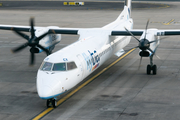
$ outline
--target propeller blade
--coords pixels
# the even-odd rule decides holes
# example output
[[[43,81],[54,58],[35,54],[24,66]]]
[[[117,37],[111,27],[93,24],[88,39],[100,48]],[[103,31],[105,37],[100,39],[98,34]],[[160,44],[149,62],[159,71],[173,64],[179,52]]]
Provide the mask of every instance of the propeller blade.
[[[142,61],[142,57],[141,56],[139,65],[138,69],[139,71],[140,67]]]
[[[24,44],[19,46],[19,47],[12,49],[13,54],[14,53],[18,52],[23,49],[27,47],[29,43],[28,42]]]
[[[141,41],[135,37],[126,27],[124,27],[127,32],[139,42]]]
[[[44,52],[45,51],[48,56],[50,54],[49,50],[48,50],[42,46],[38,44],[37,47],[41,48]]]
[[[154,42],[157,42],[159,40],[156,40],[149,42],[150,44]]]
[[[30,20],[31,32],[31,37],[32,39],[35,35],[34,24],[34,18],[31,18]]]
[[[27,36],[27,35],[16,30],[13,30],[14,32],[23,38],[29,41],[29,36]]]
[[[34,48],[36,47],[33,47],[32,50],[30,60],[30,66],[34,65],[35,56],[34,53]]]
[[[49,32],[47,32],[43,34],[37,38],[36,37],[36,41],[39,41],[46,36]]]
[[[145,35],[144,39],[146,39],[147,30],[150,19],[148,19],[146,26],[145,33]]]

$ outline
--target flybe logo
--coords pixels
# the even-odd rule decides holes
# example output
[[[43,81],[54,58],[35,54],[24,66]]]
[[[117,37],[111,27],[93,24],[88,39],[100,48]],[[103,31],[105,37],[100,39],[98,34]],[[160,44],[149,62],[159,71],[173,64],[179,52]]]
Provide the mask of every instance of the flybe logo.
[[[88,49],[88,55],[87,55],[84,53],[82,53],[83,56],[86,62],[87,66],[87,70],[92,71],[95,69],[99,66],[100,58],[95,49],[93,52],[90,52]]]

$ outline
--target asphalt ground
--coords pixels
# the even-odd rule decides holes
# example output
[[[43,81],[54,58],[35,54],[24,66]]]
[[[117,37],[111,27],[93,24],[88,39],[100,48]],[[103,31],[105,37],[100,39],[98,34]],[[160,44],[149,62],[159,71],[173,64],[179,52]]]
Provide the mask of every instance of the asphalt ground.
[[[62,1],[0,1],[0,10],[20,10],[122,10],[124,5],[124,2],[120,1],[121,2],[115,1],[117,2],[111,2],[107,1],[103,2],[84,2],[84,5],[78,6],[80,5],[64,5],[64,2]],[[165,4],[157,3],[158,4],[152,3],[134,2],[133,1],[132,8],[135,9],[144,9],[151,8],[167,7],[168,5],[169,4]]]
[[[138,55],[138,49],[107,70],[102,74],[81,89],[72,96],[66,100],[56,108],[42,118],[44,120],[101,120],[149,120],[153,119],[158,120],[178,120],[180,117],[180,87],[180,77],[179,73],[180,59],[180,47],[179,36],[171,36],[166,37],[162,37],[161,43],[156,53],[161,59],[154,57],[154,62],[158,67],[157,75],[146,75],[146,67],[149,62],[149,58],[143,58],[139,71],[138,69],[140,58]],[[30,54],[28,48],[16,54],[12,54],[10,50],[15,47],[26,42],[11,31],[0,31],[0,32],[0,100],[0,119],[7,120],[17,119],[20,120],[26,120],[33,119],[45,110],[46,110],[46,101],[39,98],[37,94],[36,85],[36,77],[37,71],[42,61],[47,56],[43,53],[36,55],[36,64],[32,67],[28,67]],[[89,11],[81,10],[17,10],[0,10],[0,24],[29,25],[29,18],[33,16],[36,22],[35,25],[40,26],[52,26],[85,28],[90,27],[101,27],[115,20],[121,11],[115,10],[87,10]],[[178,12],[180,9],[178,1],[177,3],[169,3],[169,8],[158,8],[139,10],[138,9],[132,10],[132,17],[134,20],[134,29],[144,29],[147,21],[150,18],[149,28],[168,29],[180,29],[180,18]],[[56,51],[74,42],[78,39],[78,36],[73,36],[63,35],[61,43],[57,45],[54,51]],[[115,56],[113,56],[100,68],[81,83],[69,92],[74,91],[79,86],[95,75],[117,59],[119,59]],[[130,44],[124,49],[128,49],[138,45],[136,40],[132,39]],[[63,96],[59,96],[58,101],[66,95],[65,93]]]

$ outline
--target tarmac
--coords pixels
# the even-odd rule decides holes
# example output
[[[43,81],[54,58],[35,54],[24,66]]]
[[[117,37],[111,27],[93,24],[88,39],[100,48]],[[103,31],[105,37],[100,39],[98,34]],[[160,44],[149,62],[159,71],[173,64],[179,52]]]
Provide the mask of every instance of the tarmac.
[[[79,2],[73,2],[55,1],[18,1],[1,1],[0,4],[0,10],[123,10],[124,6],[124,2],[122,1],[112,1],[114,2],[106,1],[102,2],[100,1],[96,2],[92,1],[87,1],[83,2],[83,6],[82,4],[81,6]],[[156,3],[156,4],[152,2],[133,2],[132,4],[132,8],[135,9],[143,9],[152,8],[150,9],[157,8],[164,8],[168,7],[168,4]]]
[[[178,120],[180,117],[180,63],[180,40],[179,36],[166,36],[168,37],[163,37],[156,53],[160,58],[154,57],[154,64],[156,64],[158,68],[157,75],[146,75],[146,67],[149,62],[149,58],[143,58],[139,69],[138,69],[140,60],[138,48],[133,52],[108,69],[59,105],[57,108],[53,109],[40,118],[44,120],[108,120]],[[45,53],[36,54],[36,65],[29,67],[29,63],[30,53],[28,48],[16,54],[12,54],[10,50],[15,47],[26,42],[25,40],[21,38],[11,31],[6,31],[0,30],[0,96],[1,100],[0,105],[0,119],[7,120],[17,119],[20,120],[26,120],[33,119],[38,116],[43,112],[47,110],[46,105],[46,101],[39,98],[36,88],[36,75],[38,69],[46,55]],[[93,10],[36,10],[13,9],[9,10],[0,10],[0,24],[23,25],[29,25],[29,17],[35,17],[35,25],[40,26],[53,26],[77,28],[101,27],[115,20],[122,10],[101,10],[97,9]],[[147,20],[150,18],[150,23],[148,28],[169,29],[180,29],[180,19],[178,11],[180,11],[180,2],[169,2],[164,4],[168,4],[169,7],[161,7],[137,9],[132,9],[132,17],[134,21],[134,29],[145,29]],[[62,35],[62,40],[56,47],[54,51],[56,51],[76,41],[79,36]],[[74,91],[77,87],[81,85],[99,72],[118,59],[115,55],[104,64],[104,65],[69,92]],[[124,49],[128,49],[138,45],[136,40],[132,39],[130,44]],[[57,98],[60,100],[69,93],[67,93]]]

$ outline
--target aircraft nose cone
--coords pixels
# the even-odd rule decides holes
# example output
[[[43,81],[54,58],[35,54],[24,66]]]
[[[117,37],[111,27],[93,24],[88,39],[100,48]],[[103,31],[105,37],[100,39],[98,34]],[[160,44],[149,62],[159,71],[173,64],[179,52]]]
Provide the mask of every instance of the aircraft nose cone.
[[[40,98],[45,99],[47,99],[52,96],[53,92],[52,88],[51,88],[48,86],[42,86],[44,87],[40,89],[42,90],[39,91],[39,94]]]

